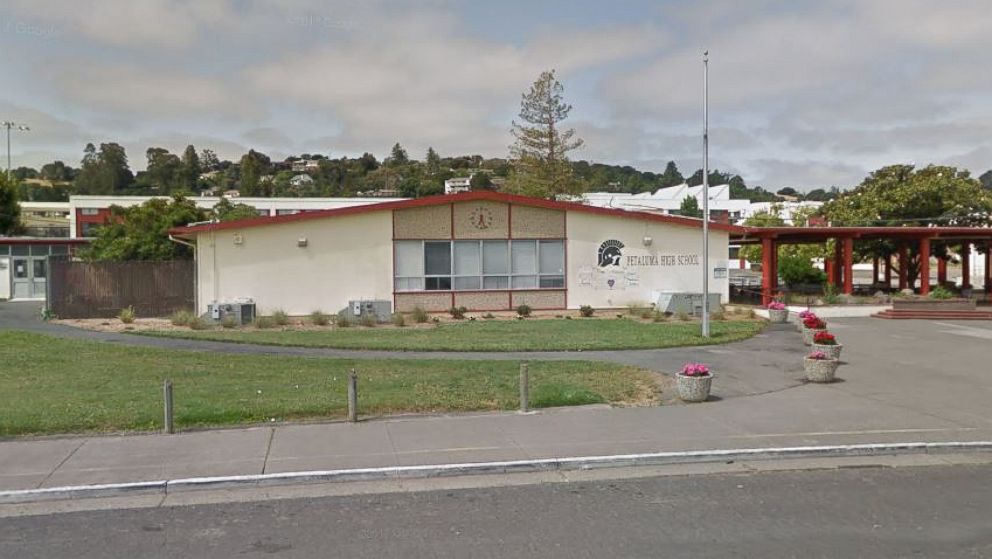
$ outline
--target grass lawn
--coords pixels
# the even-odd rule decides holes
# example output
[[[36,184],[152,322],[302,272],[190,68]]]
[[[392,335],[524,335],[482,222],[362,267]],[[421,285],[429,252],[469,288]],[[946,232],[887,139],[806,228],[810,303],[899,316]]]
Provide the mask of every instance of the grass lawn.
[[[181,427],[221,425],[307,418],[328,418],[346,415],[346,374],[352,367],[359,371],[360,414],[367,415],[407,412],[514,409],[518,404],[518,363],[503,361],[429,360],[362,360],[220,354],[133,347],[58,338],[18,331],[0,331],[0,436],[81,432],[161,429],[162,421],[162,380],[168,378],[174,382],[176,424]],[[611,403],[647,403],[657,399],[657,386],[652,372],[624,366],[583,361],[530,363],[532,407]]]
[[[377,350],[428,351],[540,351],[645,349],[725,343],[750,338],[762,329],[763,321],[715,321],[711,323],[711,339],[700,336],[700,324],[676,322],[652,323],[629,319],[548,319],[515,321],[470,321],[404,328],[331,328],[319,330],[266,329],[145,331],[142,335],[148,335],[271,345]]]

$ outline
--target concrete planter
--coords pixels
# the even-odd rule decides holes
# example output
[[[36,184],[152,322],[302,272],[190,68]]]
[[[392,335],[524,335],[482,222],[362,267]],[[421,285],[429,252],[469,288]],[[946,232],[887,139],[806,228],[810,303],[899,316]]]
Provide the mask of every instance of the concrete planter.
[[[805,375],[807,381],[817,383],[827,383],[832,382],[835,378],[835,373],[840,361],[836,359],[816,359],[804,358],[804,365]]]
[[[677,387],[680,399],[686,402],[702,402],[707,400],[709,396],[713,377],[712,373],[704,376],[687,376],[681,373],[677,373]]]
[[[841,355],[842,348],[842,344],[826,345],[813,343],[811,346],[811,351],[821,351],[831,359],[839,360]]]
[[[775,310],[777,309],[768,309],[769,318],[772,323],[786,323],[788,320],[788,315],[789,313],[787,309]]]
[[[814,336],[818,333],[826,331],[826,329],[812,329],[804,328],[802,332],[803,332],[803,340],[805,345],[812,345]]]

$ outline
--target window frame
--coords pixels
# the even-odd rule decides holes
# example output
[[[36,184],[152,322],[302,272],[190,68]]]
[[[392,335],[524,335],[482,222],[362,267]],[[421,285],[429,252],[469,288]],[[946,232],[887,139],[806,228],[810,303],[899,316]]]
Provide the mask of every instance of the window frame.
[[[563,290],[567,289],[566,273],[567,263],[567,238],[535,239],[522,239],[395,239],[393,249],[393,288],[395,293],[440,292],[491,292],[508,291]],[[424,273],[420,276],[397,275],[396,248],[399,243],[419,243]],[[478,243],[478,274],[457,274],[456,253],[455,249],[456,243]],[[427,243],[447,244],[449,255],[449,273],[443,274],[427,274]],[[515,273],[513,267],[513,243],[532,243],[534,254],[534,273],[527,272]],[[485,243],[502,243],[505,247],[505,273],[487,273]],[[541,254],[545,247],[554,243],[560,246],[560,260],[562,266],[560,272],[541,272]],[[477,278],[478,282],[470,282],[479,287],[455,287],[459,280],[465,281],[472,278]],[[531,277],[534,285],[524,286],[514,286],[514,284],[526,281]],[[419,284],[419,289],[406,287],[411,283]],[[405,284],[403,288],[399,287],[401,281]],[[498,286],[486,288],[487,284]]]

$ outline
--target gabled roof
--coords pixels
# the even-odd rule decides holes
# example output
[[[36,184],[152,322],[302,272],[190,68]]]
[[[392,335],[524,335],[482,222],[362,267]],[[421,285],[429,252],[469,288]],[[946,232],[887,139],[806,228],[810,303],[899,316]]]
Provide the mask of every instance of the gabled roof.
[[[474,191],[462,193],[436,196],[325,210],[318,210],[288,215],[266,216],[223,222],[208,223],[175,228],[169,231],[170,235],[191,236],[204,232],[245,228],[376,212],[477,201],[490,201],[517,205],[594,214],[622,218],[659,222],[688,227],[702,227],[702,220],[688,217],[598,207],[572,202],[563,202],[488,191]],[[744,234],[744,227],[710,221],[711,229],[732,233]]]

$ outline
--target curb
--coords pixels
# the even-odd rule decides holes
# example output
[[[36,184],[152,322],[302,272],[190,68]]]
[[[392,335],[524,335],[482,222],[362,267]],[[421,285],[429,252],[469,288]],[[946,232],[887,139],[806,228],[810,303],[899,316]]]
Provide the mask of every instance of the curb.
[[[808,458],[830,458],[912,454],[938,454],[992,451],[992,441],[968,442],[923,442],[838,445],[686,451],[468,463],[308,471],[233,476],[201,477],[127,483],[69,486],[36,489],[0,491],[0,504],[24,503],[38,501],[158,494],[197,490],[315,483],[437,478],[461,476],[584,470],[591,469],[701,463]]]

